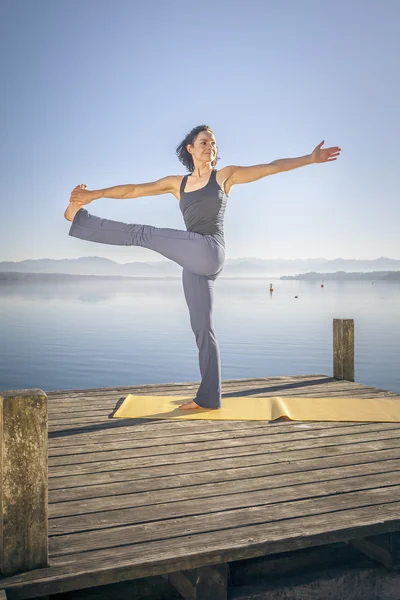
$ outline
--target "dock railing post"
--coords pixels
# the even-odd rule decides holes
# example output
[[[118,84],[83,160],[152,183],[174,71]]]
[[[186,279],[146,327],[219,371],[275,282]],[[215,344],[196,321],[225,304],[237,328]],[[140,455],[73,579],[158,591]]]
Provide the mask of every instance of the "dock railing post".
[[[41,389],[0,392],[0,573],[4,576],[48,566],[48,467],[47,396]]]
[[[333,377],[340,380],[355,381],[354,354],[354,319],[333,319]]]

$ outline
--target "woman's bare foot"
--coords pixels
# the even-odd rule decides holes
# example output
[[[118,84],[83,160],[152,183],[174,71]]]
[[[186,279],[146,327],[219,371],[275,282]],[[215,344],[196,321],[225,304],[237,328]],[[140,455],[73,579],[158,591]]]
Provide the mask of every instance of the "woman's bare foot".
[[[179,406],[179,409],[183,410],[198,409],[204,408],[200,406],[193,401],[189,401],[189,402],[183,404]]]
[[[72,222],[76,214],[83,206],[84,205],[79,204],[76,202],[70,202],[69,205],[65,211],[64,215],[65,219]]]
[[[94,194],[85,188],[87,188],[86,184],[80,184],[74,188],[71,194],[70,202],[63,216],[69,221],[73,221],[76,214],[84,205],[92,201],[95,197],[89,197]]]

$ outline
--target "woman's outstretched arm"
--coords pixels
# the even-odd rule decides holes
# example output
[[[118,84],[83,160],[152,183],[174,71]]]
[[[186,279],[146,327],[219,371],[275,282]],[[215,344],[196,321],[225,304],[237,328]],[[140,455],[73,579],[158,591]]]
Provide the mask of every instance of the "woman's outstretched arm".
[[[172,193],[178,188],[182,178],[179,176],[168,176],[154,182],[139,184],[132,184],[120,185],[97,190],[87,190],[85,184],[76,187],[71,193],[70,202],[76,202],[82,205],[87,204],[97,199],[102,198],[124,199]]]
[[[322,149],[323,140],[314,150],[311,154],[300,157],[280,159],[267,164],[263,164],[245,167],[237,166],[232,166],[226,167],[227,175],[226,186],[230,188],[234,185],[252,182],[267,176],[278,173],[291,170],[311,164],[317,163],[330,162],[336,160],[340,154],[341,150],[339,147],[333,147]]]

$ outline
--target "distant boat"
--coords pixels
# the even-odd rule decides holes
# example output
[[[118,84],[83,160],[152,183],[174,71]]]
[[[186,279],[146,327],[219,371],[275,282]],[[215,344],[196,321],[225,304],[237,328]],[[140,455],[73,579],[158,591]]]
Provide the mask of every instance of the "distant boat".
[[[299,296],[297,295],[295,296],[296,300]]]

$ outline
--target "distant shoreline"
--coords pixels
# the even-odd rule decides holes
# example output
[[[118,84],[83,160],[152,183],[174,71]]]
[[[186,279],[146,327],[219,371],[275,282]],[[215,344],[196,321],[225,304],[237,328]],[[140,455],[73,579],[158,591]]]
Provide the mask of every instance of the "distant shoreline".
[[[181,276],[139,276],[105,275],[71,274],[57,273],[38,273],[16,272],[0,272],[0,282],[57,282],[80,281],[90,280],[94,281],[105,280],[121,281],[138,280],[180,280]],[[304,280],[308,281],[349,280],[388,281],[400,281],[400,271],[377,271],[368,273],[358,272],[319,273],[313,272],[295,275],[271,276],[225,276],[221,274],[220,279],[239,280],[255,280],[274,281],[279,280],[283,281],[288,280]]]
[[[281,276],[279,280],[305,280],[309,281],[342,280],[357,280],[380,281],[384,280],[386,281],[391,280],[400,281],[400,271],[389,271],[359,272],[349,272],[339,271],[341,272],[329,273],[320,273],[312,272],[291,276],[289,275]]]
[[[107,275],[67,274],[59,273],[35,273],[13,272],[0,272],[0,281],[17,282],[29,282],[64,281],[103,280],[125,281],[134,280],[181,280],[181,276],[129,276],[115,275],[117,276]],[[224,279],[237,280],[275,280],[280,280],[279,276],[264,277],[256,276],[233,276],[231,277],[222,275],[218,278]]]

